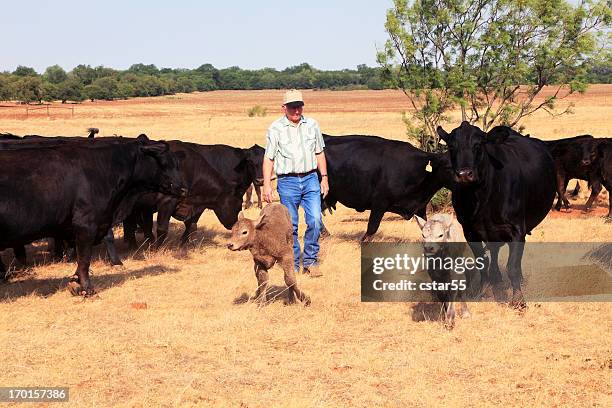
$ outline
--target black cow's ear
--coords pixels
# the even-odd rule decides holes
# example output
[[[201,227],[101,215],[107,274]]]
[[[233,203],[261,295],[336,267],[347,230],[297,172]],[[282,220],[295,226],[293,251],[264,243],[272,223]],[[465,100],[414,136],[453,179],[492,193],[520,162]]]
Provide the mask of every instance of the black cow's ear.
[[[496,126],[487,133],[486,137],[487,143],[502,143],[507,140],[511,133],[511,128],[504,126]]]
[[[442,127],[443,126],[438,126],[436,130],[441,139],[445,141],[448,144],[450,138],[450,134],[445,131]]]
[[[149,139],[146,134],[143,133],[139,135],[136,139],[136,140],[141,141],[149,141]]]
[[[140,149],[143,153],[151,155],[158,155],[167,152],[169,149],[167,143],[163,142],[156,142],[148,144],[141,146],[140,145]]]

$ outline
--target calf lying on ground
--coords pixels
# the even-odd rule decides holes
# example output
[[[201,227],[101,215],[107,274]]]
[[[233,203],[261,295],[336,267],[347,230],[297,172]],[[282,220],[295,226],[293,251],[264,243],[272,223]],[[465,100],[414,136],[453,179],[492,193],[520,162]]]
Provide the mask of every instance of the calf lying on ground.
[[[464,257],[469,250],[467,244],[461,245],[465,240],[458,221],[451,214],[435,214],[426,221],[422,217],[416,216],[417,223],[422,230],[424,255],[443,259],[447,257],[453,258]],[[461,274],[451,269],[441,268],[428,268],[428,273],[432,281],[441,282],[450,282],[454,280],[465,282],[465,290],[451,289],[447,291],[436,290],[435,294],[439,301],[443,303],[445,314],[445,325],[450,328],[454,327],[455,311],[455,299],[461,299],[461,317],[471,317],[464,296],[471,280],[468,270]]]
[[[284,205],[277,203],[270,203],[262,210],[257,220],[252,220],[245,218],[242,212],[239,213],[238,220],[232,228],[232,236],[228,248],[233,251],[249,249],[253,257],[255,273],[258,281],[256,296],[260,301],[267,302],[266,294],[268,282],[268,271],[277,261],[284,271],[284,278],[289,291],[289,303],[294,303],[296,297],[305,305],[310,305],[310,298],[299,290],[293,267],[293,228],[289,212]]]

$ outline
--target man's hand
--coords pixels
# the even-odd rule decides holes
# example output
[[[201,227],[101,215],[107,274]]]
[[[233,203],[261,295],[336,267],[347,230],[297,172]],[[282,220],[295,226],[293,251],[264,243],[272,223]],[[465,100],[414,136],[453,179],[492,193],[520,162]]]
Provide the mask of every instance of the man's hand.
[[[321,180],[320,184],[320,188],[322,196],[324,199],[326,197],[329,191],[328,177],[323,177]]]
[[[263,198],[265,202],[270,203],[272,202],[272,188],[271,184],[268,184],[264,183],[263,190],[262,195],[263,193]]]

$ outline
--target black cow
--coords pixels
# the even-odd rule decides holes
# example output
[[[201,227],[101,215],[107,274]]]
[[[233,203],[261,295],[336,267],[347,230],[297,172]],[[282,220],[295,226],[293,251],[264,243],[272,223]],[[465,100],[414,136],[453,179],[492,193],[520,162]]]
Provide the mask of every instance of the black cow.
[[[426,153],[405,142],[385,139],[377,136],[352,135],[348,136],[335,136],[323,135],[324,139],[330,191],[322,203],[325,208],[335,208],[337,201],[360,212],[371,210],[366,232],[361,241],[367,241],[376,233],[385,212],[391,212],[399,215],[409,220],[415,213],[425,218],[426,204],[438,190],[444,186],[449,187],[452,182],[452,176],[449,163],[443,154]],[[430,172],[427,168],[429,163],[432,167]]]
[[[0,138],[0,150],[19,150],[23,148],[28,148],[47,147],[70,144],[79,143],[86,146],[99,146],[105,143],[109,143],[113,144],[130,142],[136,140],[132,138],[116,137],[106,137],[93,139],[98,132],[98,128],[88,128],[88,137],[72,136],[54,136],[26,135],[22,137],[14,135],[5,139]],[[56,260],[61,260],[64,256],[66,250],[73,255],[75,246],[74,239],[66,240],[56,236],[52,238],[54,242],[54,256]],[[110,228],[104,240],[111,265],[123,265],[114,245],[114,240],[112,228]],[[13,248],[14,256],[22,265],[26,265],[26,255],[25,246],[21,245]],[[146,135],[141,134],[138,140],[145,141],[149,140]]]
[[[557,194],[558,198],[555,208],[558,212],[562,205],[566,208],[570,208],[571,206],[566,196],[567,185],[570,179],[574,178],[588,181],[591,188],[591,194],[585,205],[585,211],[589,211],[594,201],[601,190],[601,184],[597,176],[599,164],[597,162],[597,147],[600,139],[596,139],[589,135],[582,135],[574,137],[555,140],[545,142],[551,153],[555,162]]]
[[[223,226],[229,230],[237,220],[238,214],[242,208],[242,197],[249,186],[258,178],[262,177],[262,165],[264,149],[256,145],[248,149],[244,149],[223,145],[202,145],[179,141],[169,142],[171,151],[181,155],[179,168],[189,187],[189,195],[183,199],[178,200],[158,194],[148,196],[137,203],[137,209],[124,223],[125,239],[133,249],[136,245],[135,232],[137,223],[141,225],[147,239],[153,241],[152,218],[154,212],[158,210],[157,223],[157,235],[156,246],[159,247],[164,241],[167,235],[171,216],[185,223],[185,230],[181,239],[181,245],[186,245],[190,236],[197,230],[197,222],[205,209],[212,209]]]
[[[490,263],[481,272],[482,291],[487,293],[502,280],[498,264],[498,252],[503,243],[508,243],[510,248],[507,270],[513,289],[511,305],[518,308],[526,307],[520,286],[522,279],[521,263],[525,238],[545,217],[551,208],[555,193],[555,169],[552,157],[545,144],[536,138],[527,138],[505,126],[495,127],[487,133],[464,121],[461,126],[448,133],[441,127],[437,127],[437,132],[447,145],[456,183],[452,191],[453,206],[468,241],[476,257],[483,257],[485,252],[484,243],[491,253]]]
[[[606,217],[608,222],[612,222],[612,139],[607,138],[605,139],[601,139],[597,149],[598,153],[597,161],[599,162],[598,169],[597,179],[607,189],[609,198],[609,211]]]
[[[6,171],[0,173],[0,248],[20,246],[41,238],[55,236],[76,241],[78,264],[76,274],[82,295],[90,295],[94,293],[88,274],[91,257],[92,246],[104,238],[112,225],[126,217],[140,194],[147,191],[162,191],[169,194],[182,194],[183,182],[178,172],[176,158],[169,152],[167,143],[149,141],[142,137],[132,142],[91,144],[69,143],[62,145],[24,147],[12,150],[0,150],[0,163]],[[0,272],[5,275],[5,267],[0,263]]]

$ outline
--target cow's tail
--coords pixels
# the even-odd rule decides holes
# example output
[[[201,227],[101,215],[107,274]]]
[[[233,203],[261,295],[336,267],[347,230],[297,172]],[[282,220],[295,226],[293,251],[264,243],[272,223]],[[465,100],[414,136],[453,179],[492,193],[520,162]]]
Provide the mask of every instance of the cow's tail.
[[[94,135],[98,134],[100,129],[91,127],[92,128],[88,128],[87,131],[89,134],[88,133],[88,138],[94,138]]]

